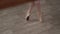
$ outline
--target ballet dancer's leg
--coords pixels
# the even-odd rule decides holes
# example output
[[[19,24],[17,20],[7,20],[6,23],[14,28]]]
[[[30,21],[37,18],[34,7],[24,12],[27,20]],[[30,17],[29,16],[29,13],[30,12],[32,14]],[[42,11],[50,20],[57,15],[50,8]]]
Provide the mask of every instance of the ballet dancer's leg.
[[[28,21],[31,14],[31,11],[34,6],[34,2],[32,2],[31,5],[29,3],[29,9],[27,10],[26,19]]]
[[[37,11],[38,9],[37,13],[39,21],[42,22],[42,13],[40,9],[40,0],[38,0],[36,3]]]

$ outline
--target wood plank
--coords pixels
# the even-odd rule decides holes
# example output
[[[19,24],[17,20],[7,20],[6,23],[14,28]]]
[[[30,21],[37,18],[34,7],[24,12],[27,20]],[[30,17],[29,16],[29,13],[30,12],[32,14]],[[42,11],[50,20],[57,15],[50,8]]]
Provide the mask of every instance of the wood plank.
[[[0,0],[0,9],[2,9],[14,6],[19,5],[30,2],[35,1],[33,0]]]

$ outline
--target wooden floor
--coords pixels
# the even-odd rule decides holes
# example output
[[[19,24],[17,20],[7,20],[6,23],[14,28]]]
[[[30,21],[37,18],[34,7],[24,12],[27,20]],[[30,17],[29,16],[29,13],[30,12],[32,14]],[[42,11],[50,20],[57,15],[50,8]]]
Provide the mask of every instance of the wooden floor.
[[[38,18],[36,12],[36,10],[37,12],[36,7],[34,7],[31,14],[32,14],[29,21],[27,22],[26,23],[25,17],[28,7],[28,3],[26,4],[17,6],[4,9],[0,10],[0,34],[60,34],[60,0],[41,0],[41,10],[43,14],[43,22],[42,23],[38,21]]]

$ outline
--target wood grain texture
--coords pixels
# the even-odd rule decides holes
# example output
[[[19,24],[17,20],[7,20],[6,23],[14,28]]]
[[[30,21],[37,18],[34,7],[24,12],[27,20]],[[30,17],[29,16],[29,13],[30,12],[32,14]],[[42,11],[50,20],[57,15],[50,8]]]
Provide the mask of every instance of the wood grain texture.
[[[2,9],[14,6],[19,5],[30,2],[35,1],[33,0],[0,0],[0,9]]]

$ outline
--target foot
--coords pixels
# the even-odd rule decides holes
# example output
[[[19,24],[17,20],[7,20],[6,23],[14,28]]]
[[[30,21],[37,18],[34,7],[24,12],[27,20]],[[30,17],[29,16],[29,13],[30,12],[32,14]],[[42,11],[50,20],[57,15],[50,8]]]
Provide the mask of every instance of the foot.
[[[25,18],[28,22],[29,21],[30,15],[29,13],[28,13]]]
[[[39,21],[42,22],[42,18],[40,17]]]
[[[29,17],[31,16],[27,16],[26,19],[28,21],[29,21]]]

